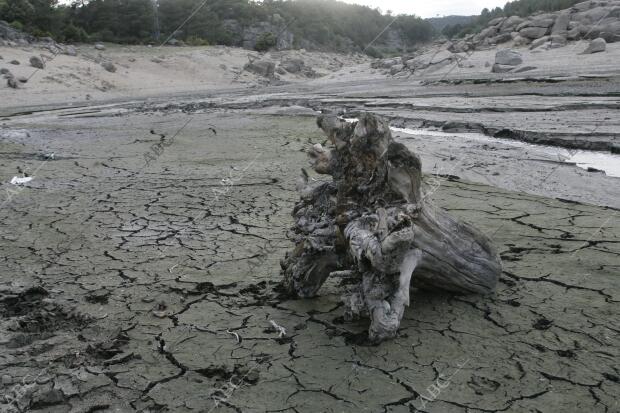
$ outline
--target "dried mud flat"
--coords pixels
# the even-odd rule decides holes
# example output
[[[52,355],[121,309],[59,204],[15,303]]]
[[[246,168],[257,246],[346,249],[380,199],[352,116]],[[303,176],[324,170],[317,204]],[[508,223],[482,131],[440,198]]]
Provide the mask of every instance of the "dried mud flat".
[[[308,109],[280,113],[264,101],[258,104],[151,107],[54,111],[6,117],[2,131],[0,170],[3,177],[17,175],[17,166],[37,173],[24,188],[2,184],[0,296],[0,368],[2,379],[1,410],[61,412],[123,411],[352,412],[481,412],[618,411],[620,368],[618,362],[620,221],[615,208],[520,193],[454,178],[425,177],[436,203],[481,228],[499,246],[504,268],[497,292],[493,297],[460,296],[439,292],[415,291],[397,339],[375,346],[366,345],[361,334],[368,325],[343,323],[337,282],[328,283],[316,300],[299,300],[286,297],[279,288],[279,260],[291,245],[285,233],[292,223],[290,211],[297,198],[294,184],[309,144],[325,141]],[[316,109],[324,95],[296,102]],[[53,153],[54,159],[40,161],[39,156]],[[285,336],[271,323],[286,328]]]

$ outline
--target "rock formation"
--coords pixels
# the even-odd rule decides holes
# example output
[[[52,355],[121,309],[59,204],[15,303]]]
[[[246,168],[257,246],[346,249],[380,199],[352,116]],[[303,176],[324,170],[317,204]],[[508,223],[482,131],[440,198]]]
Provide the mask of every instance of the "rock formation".
[[[317,143],[309,152],[313,169],[318,173],[332,175],[332,181],[310,181],[305,169],[297,185],[301,198],[294,208],[295,225],[292,231],[295,247],[281,262],[284,282],[290,292],[300,297],[313,297],[329,276],[344,277],[351,287],[345,296],[345,318],[349,320],[364,316],[370,316],[369,337],[373,342],[395,337],[406,306],[410,303],[409,291],[411,282],[423,287],[437,288],[460,293],[489,293],[493,291],[501,271],[500,259],[489,239],[473,227],[456,219],[434,205],[423,192],[420,159],[403,145],[392,140],[388,123],[367,113],[357,123],[349,123],[332,116],[318,118],[318,124],[328,136],[333,148],[327,149]]]

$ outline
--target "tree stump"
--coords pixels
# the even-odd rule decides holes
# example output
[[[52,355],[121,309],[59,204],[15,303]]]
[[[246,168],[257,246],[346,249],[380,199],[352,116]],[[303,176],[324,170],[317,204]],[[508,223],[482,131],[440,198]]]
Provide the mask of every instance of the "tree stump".
[[[309,152],[312,167],[317,173],[331,175],[333,180],[311,182],[305,169],[297,185],[301,198],[294,208],[295,225],[292,230],[295,247],[281,262],[285,286],[298,297],[314,297],[328,276],[347,277],[353,286],[343,298],[346,306],[345,318],[349,320],[370,316],[369,339],[379,341],[395,336],[406,306],[410,304],[409,293],[411,281],[423,287],[432,287],[459,293],[492,293],[501,272],[501,261],[491,242],[482,232],[448,214],[422,195],[422,176],[420,159],[403,145],[393,140],[387,123],[374,115],[364,114],[356,123],[350,123],[333,116],[321,116],[318,123],[334,146],[328,150],[317,143]]]

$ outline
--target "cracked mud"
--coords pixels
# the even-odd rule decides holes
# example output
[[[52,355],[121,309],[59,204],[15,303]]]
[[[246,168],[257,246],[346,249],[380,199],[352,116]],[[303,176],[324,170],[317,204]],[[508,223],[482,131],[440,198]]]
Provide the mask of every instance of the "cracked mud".
[[[33,181],[22,187],[2,184],[0,299],[0,364],[3,411],[90,412],[94,411],[353,412],[475,412],[618,411],[620,369],[618,349],[619,320],[620,226],[617,209],[537,196],[447,177],[438,186],[432,174],[425,177],[437,204],[454,215],[472,223],[492,238],[500,253],[504,268],[495,294],[491,298],[415,290],[396,339],[371,347],[355,340],[368,326],[367,322],[344,323],[339,284],[330,280],[313,300],[290,299],[280,288],[279,261],[291,244],[286,235],[293,222],[289,213],[297,199],[295,181],[310,145],[325,140],[311,116],[275,116],[250,110],[214,107],[200,112],[123,111],[111,113],[45,113],[7,119],[0,144],[2,177],[16,175],[18,167],[35,173]],[[171,144],[158,146],[157,156],[146,165],[144,156],[163,138]],[[55,153],[54,159],[40,160],[40,154]]]

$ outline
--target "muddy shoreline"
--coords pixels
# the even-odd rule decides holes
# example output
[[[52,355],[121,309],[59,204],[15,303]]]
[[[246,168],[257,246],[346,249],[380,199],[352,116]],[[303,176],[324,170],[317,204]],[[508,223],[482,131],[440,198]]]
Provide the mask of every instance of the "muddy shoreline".
[[[1,231],[0,292],[0,410],[54,412],[124,411],[151,412],[223,411],[228,412],[376,412],[617,411],[620,370],[618,363],[620,220],[619,179],[559,161],[564,147],[608,150],[619,143],[620,82],[617,77],[457,84],[373,77],[361,72],[359,78],[332,77],[300,84],[143,97],[118,97],[106,101],[3,107],[0,120]],[[296,300],[281,294],[279,261],[292,245],[286,235],[292,223],[290,212],[298,196],[294,187],[309,146],[326,140],[313,119],[320,109],[353,117],[358,111],[373,111],[393,120],[392,126],[441,129],[442,134],[396,132],[394,136],[422,157],[425,188],[435,203],[479,228],[495,242],[504,264],[497,292],[488,298],[415,290],[397,339],[369,347],[359,338],[367,323],[343,323],[340,282],[331,279],[314,300]],[[538,148],[464,138],[454,133],[466,130],[534,140],[558,146],[558,154]],[[34,179],[20,188],[7,182],[24,170]],[[437,395],[433,387],[442,376],[451,378]],[[274,329],[271,320],[287,330],[284,336]]]

